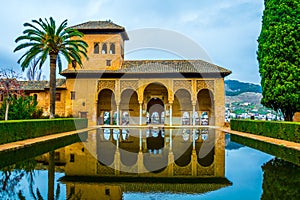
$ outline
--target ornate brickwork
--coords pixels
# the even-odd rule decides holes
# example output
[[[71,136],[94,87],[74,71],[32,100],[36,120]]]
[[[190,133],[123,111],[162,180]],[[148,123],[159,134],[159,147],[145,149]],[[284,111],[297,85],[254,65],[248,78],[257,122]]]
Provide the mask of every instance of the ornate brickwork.
[[[187,166],[183,167],[177,166],[179,165],[174,164],[174,176],[183,175],[181,176],[192,175],[192,166],[190,162]]]
[[[138,80],[121,80],[120,83],[120,90],[121,92],[126,89],[130,89],[137,90],[138,88]]]
[[[197,92],[198,92],[203,89],[208,89],[212,91],[213,93],[214,91],[214,81],[212,80],[208,80],[206,81],[202,80],[198,80],[197,83]]]
[[[204,167],[199,164],[197,164],[197,176],[214,176],[214,164],[211,165],[207,167]]]
[[[175,92],[180,89],[185,89],[191,92],[192,88],[191,87],[191,80],[174,80],[173,83],[173,91]]]
[[[97,89],[98,88],[97,90],[99,91],[103,89],[109,89],[113,91],[114,93],[115,89],[115,80],[100,80],[99,82],[98,80],[98,85]]]

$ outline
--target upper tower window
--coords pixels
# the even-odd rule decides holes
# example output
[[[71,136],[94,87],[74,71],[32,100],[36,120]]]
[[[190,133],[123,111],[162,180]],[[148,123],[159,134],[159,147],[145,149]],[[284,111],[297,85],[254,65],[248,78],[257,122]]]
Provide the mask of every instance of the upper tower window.
[[[102,50],[101,53],[103,54],[107,54],[107,44],[105,42],[102,46]]]
[[[99,43],[94,43],[94,54],[99,54]]]
[[[115,54],[115,45],[116,44],[112,43],[110,45],[110,52],[108,53],[112,54]]]

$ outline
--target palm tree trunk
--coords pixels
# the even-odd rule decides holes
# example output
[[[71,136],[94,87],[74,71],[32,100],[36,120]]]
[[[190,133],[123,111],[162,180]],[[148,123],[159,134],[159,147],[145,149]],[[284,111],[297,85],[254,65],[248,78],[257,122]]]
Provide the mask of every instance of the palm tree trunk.
[[[55,118],[55,109],[56,91],[56,64],[57,54],[50,54],[50,92],[50,119]]]
[[[55,171],[54,155],[54,151],[50,151],[49,153],[49,157],[48,174],[48,200],[54,200],[54,187]]]

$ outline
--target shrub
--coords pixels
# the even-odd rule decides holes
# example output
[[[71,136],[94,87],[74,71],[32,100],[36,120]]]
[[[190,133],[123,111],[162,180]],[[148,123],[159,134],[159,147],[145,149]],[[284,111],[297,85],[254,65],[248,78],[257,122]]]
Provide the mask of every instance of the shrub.
[[[38,103],[34,97],[30,96],[20,96],[16,98],[12,98],[12,99],[10,103],[8,114],[8,119],[11,120],[26,119],[30,119],[37,118],[35,119],[41,118],[42,112],[43,111],[39,108],[37,106]],[[0,115],[0,119],[4,119],[5,110],[6,108],[6,101],[3,101],[3,103],[0,109],[1,110]]]
[[[70,131],[85,128],[87,127],[87,119],[83,119],[69,118],[68,119],[64,118],[65,119],[47,119],[25,120],[18,120],[0,121],[0,144],[12,142],[26,139],[38,137],[52,134]]]
[[[231,128],[231,130],[233,130],[250,133],[269,137],[286,140],[294,142],[300,143],[300,123],[298,122],[291,122],[273,121],[269,121],[247,120],[231,120],[230,124]]]

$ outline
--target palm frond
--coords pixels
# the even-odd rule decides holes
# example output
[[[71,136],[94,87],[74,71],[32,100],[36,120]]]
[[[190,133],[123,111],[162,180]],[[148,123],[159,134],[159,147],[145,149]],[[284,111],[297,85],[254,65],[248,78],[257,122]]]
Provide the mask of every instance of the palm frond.
[[[61,36],[61,33],[63,33],[63,31],[67,26],[67,20],[64,20],[60,25],[57,30],[56,32],[56,36],[57,35]]]
[[[30,46],[36,45],[36,43],[32,43],[31,42],[27,43],[24,43],[19,45],[15,48],[13,52],[15,52],[24,48],[26,48]]]

